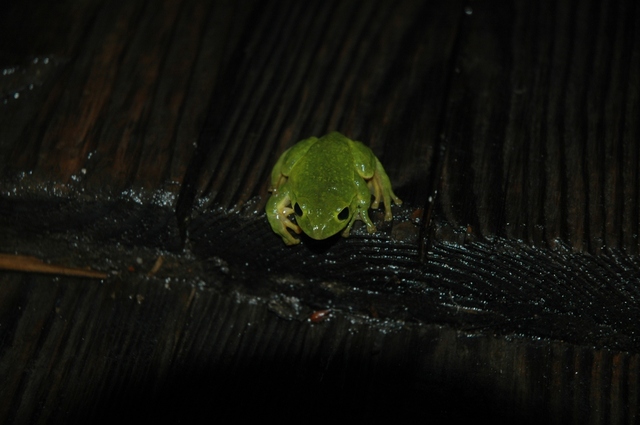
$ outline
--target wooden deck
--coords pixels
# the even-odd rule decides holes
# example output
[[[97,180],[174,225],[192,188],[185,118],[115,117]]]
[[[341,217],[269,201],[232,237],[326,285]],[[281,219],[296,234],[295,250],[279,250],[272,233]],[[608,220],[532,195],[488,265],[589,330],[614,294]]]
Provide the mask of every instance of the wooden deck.
[[[358,421],[420,417],[432,421],[491,419],[496,423],[636,424],[640,413],[640,29],[640,4],[632,1],[446,1],[207,1],[203,0],[121,1],[82,0],[71,2],[12,2],[0,7],[0,251],[15,258],[0,274],[0,423],[112,423],[132,420],[188,423],[205,415],[211,422],[226,413],[244,417],[250,411],[287,420],[327,421],[344,405]],[[404,205],[394,208],[394,222],[385,224],[379,211],[371,215],[379,230],[371,236],[358,223],[349,237],[286,247],[270,229],[264,213],[270,170],[281,153],[298,140],[336,130],[368,145],[382,161]],[[9,270],[24,267],[20,256],[33,256],[57,267],[54,274]],[[70,269],[107,273],[103,279],[68,276]],[[329,318],[314,321],[323,309]]]

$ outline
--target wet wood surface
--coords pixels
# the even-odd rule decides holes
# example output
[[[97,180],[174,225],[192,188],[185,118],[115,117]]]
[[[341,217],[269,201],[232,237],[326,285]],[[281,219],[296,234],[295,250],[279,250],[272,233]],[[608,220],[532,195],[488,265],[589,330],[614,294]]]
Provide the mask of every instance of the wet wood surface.
[[[136,419],[181,420],[224,413],[246,414],[237,407],[253,403],[267,415],[283,417],[282,404],[325,418],[330,407],[359,406],[357,419],[416,414],[431,420],[490,418],[528,423],[635,423],[639,402],[640,244],[640,148],[640,8],[632,1],[390,2],[348,1],[337,2],[168,0],[159,2],[86,0],[75,2],[0,5],[0,25],[9,36],[0,39],[0,254],[41,258],[53,270],[87,270],[108,274],[103,280],[41,274],[33,270],[0,272],[0,423],[60,423]],[[379,231],[371,236],[358,224],[350,237],[286,247],[270,229],[264,215],[269,173],[280,154],[298,140],[336,130],[368,145],[382,161],[404,205],[394,208],[394,222],[385,224],[379,211],[371,215]],[[215,412],[204,408],[211,399],[220,400]]]

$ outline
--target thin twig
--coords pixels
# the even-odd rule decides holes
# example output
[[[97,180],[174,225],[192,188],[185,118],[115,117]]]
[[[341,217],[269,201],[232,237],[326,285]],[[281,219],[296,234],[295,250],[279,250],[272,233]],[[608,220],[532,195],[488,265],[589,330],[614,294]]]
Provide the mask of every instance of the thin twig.
[[[9,270],[36,273],[58,274],[59,275],[84,277],[91,278],[104,279],[108,276],[106,273],[90,270],[69,267],[46,263],[39,259],[31,256],[4,254],[0,254],[0,270]]]

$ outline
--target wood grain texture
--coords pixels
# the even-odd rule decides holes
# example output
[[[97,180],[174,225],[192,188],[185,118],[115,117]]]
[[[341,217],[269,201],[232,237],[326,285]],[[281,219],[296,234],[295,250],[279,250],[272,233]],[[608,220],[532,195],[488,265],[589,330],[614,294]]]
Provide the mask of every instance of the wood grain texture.
[[[86,25],[80,31],[75,25],[40,58],[49,62],[43,83],[28,91],[11,80],[3,79],[9,99],[2,107],[3,136],[0,141],[0,168],[5,216],[9,223],[34,231],[75,231],[78,222],[85,235],[176,249],[182,245],[174,209],[208,108],[217,73],[226,63],[225,49],[233,48],[235,24],[242,28],[243,5],[232,2],[167,1],[157,5],[142,1],[126,2],[86,2],[74,6],[64,5],[54,11],[62,21],[71,20]],[[42,40],[29,36],[23,43],[12,47],[30,52],[40,51]],[[24,58],[16,66],[5,67],[27,75],[34,74],[32,61]],[[5,17],[8,22],[31,9],[16,5]],[[56,23],[46,20],[42,34],[57,31]],[[13,28],[22,35],[25,28]]]
[[[532,245],[554,247],[557,241],[565,241],[575,250],[597,254],[605,248],[620,249],[634,256],[638,251],[638,161],[637,142],[639,127],[637,116],[640,111],[637,48],[640,38],[636,24],[640,11],[632,2],[595,2],[569,2],[515,2],[510,9],[487,3],[476,6],[463,27],[455,77],[446,113],[448,149],[438,207],[440,219],[456,227],[472,227],[473,233],[483,237],[500,236],[524,241]]]
[[[270,169],[285,148],[308,135],[320,135],[338,129],[354,139],[362,140],[386,159],[385,166],[400,187],[411,181],[417,204],[426,201],[438,126],[438,112],[445,94],[447,73],[460,7],[408,2],[375,5],[367,2],[337,2],[333,5],[316,3],[311,7],[291,3],[290,10],[276,2],[262,4],[246,28],[243,41],[223,78],[209,121],[199,143],[199,159],[195,161],[194,192],[196,210],[201,211],[214,206],[226,209],[238,208],[257,196],[257,211],[261,210],[266,200]],[[408,147],[401,150],[390,148],[394,143]]]
[[[378,419],[383,413],[416,412],[426,419],[504,419],[520,423],[636,423],[639,401],[640,304],[638,138],[640,54],[639,7],[632,1],[451,2],[289,1],[81,1],[33,6],[13,2],[0,15],[0,26],[13,36],[0,39],[0,251],[32,255],[72,267],[90,266],[111,276],[102,283],[11,273],[0,275],[0,423],[120,422],[124,413],[136,412],[134,419],[189,419],[217,399],[219,411],[255,404],[268,414],[281,415],[283,401],[321,418],[334,407],[363,405],[364,419]],[[299,139],[338,130],[369,145],[384,164],[404,205],[394,208],[394,223],[383,223],[380,211],[371,214],[379,232],[370,236],[358,225],[350,237],[286,248],[270,230],[263,214],[270,168],[281,153]],[[315,310],[330,310],[330,319],[315,325],[307,321]],[[159,270],[152,272],[157,256],[165,258]]]
[[[375,305],[381,314],[503,333],[516,332],[626,350],[637,350],[639,341],[635,334],[638,312],[638,264],[632,248],[604,242],[592,250],[590,231],[605,232],[584,225],[599,204],[605,212],[604,186],[589,185],[623,163],[588,149],[590,131],[581,125],[596,120],[610,132],[620,134],[622,122],[604,113],[606,108],[584,108],[580,95],[568,96],[582,78],[601,92],[610,78],[625,79],[617,70],[635,67],[631,53],[623,54],[624,46],[636,43],[632,25],[637,10],[628,5],[587,3],[579,7],[580,22],[567,26],[574,10],[569,3],[526,5],[517,1],[508,8],[488,1],[465,9],[462,4],[445,8],[409,2],[374,10],[366,7],[351,21],[353,3],[343,4],[344,10],[324,8],[327,18],[311,9],[290,11],[295,18],[288,34],[251,25],[243,45],[261,42],[269,46],[251,55],[240,52],[224,82],[224,93],[230,86],[236,96],[222,100],[201,137],[192,186],[188,228],[190,247],[199,257],[221,256],[249,268],[284,275],[293,274],[317,281],[343,281],[363,290],[362,299]],[[379,214],[372,214],[381,231],[370,236],[356,228],[350,240],[315,244],[306,238],[304,247],[285,248],[259,219],[265,199],[270,166],[282,151],[305,134],[320,134],[335,128],[367,142],[378,152],[406,204],[396,210],[392,226],[382,224]],[[334,39],[316,34],[328,21],[341,38],[361,40],[360,54],[347,53],[338,60],[324,57]],[[629,40],[616,45],[620,62],[598,61],[606,42],[617,37]],[[344,109],[344,101],[359,101],[375,94],[378,100],[351,105],[349,122],[335,121],[330,112]],[[619,150],[635,143],[633,138],[620,137],[603,142]],[[352,87],[339,71],[344,67],[360,70]],[[284,52],[310,52],[303,62],[291,64]],[[263,5],[260,15],[282,17],[275,3]],[[638,104],[612,94],[609,101],[633,110]],[[383,67],[390,56],[383,47],[371,54],[369,45],[384,46],[383,39],[393,47],[393,60]],[[599,37],[587,37],[589,29],[603,18]],[[294,120],[271,114],[292,110],[300,114]],[[326,127],[294,133],[309,122]],[[613,203],[610,208],[628,208],[636,202],[630,197],[631,204]],[[377,148],[378,140],[403,149]],[[377,27],[379,13],[392,23]],[[396,81],[398,73],[416,77]],[[626,125],[633,132],[638,124],[634,120]],[[328,80],[316,83],[316,72]],[[394,130],[378,139],[378,131]],[[589,174],[579,170],[591,162]],[[266,92],[255,98],[256,86]],[[622,193],[619,184],[608,193]],[[594,75],[589,66],[604,68]],[[359,25],[361,16],[373,24]],[[331,98],[331,90],[346,92]],[[604,226],[605,215],[594,216]],[[309,101],[305,94],[312,93],[318,98]],[[378,105],[394,106],[377,112]],[[357,61],[373,61],[366,68]],[[349,298],[351,307],[363,305]],[[378,69],[380,76],[363,70]],[[587,197],[600,199],[589,205]],[[622,26],[613,23],[623,16]]]
[[[112,280],[96,286],[83,281],[63,282],[47,277],[2,273],[2,322],[16,325],[1,334],[4,348],[0,366],[3,385],[0,389],[0,419],[5,423],[63,423],[155,420],[165,423],[188,420],[215,419],[227,414],[245,418],[247,404],[259,410],[262,417],[283,418],[311,412],[317,420],[328,420],[333,413],[324,407],[361,406],[357,411],[345,410],[346,418],[372,420],[381,418],[455,420],[477,418],[524,423],[634,423],[638,399],[638,355],[547,341],[532,342],[528,339],[481,338],[449,328],[390,321],[379,323],[367,317],[334,312],[329,320],[316,325],[305,320],[311,310],[303,309],[295,318],[284,320],[274,302],[247,292],[242,282],[223,276],[218,284],[195,288],[190,283],[169,279],[171,272],[162,271],[161,277],[149,278],[138,272],[124,280]],[[8,304],[20,308],[8,318]]]

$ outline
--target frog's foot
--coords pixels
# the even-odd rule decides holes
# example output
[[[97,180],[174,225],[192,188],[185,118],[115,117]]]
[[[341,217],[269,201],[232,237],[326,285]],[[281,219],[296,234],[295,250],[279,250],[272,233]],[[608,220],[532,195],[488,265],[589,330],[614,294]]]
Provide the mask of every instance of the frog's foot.
[[[296,245],[300,243],[300,240],[291,236],[288,232],[284,232],[286,233],[281,234],[282,239],[284,243],[288,246]]]
[[[273,231],[281,237],[286,245],[294,245],[300,243],[300,241],[292,236],[288,229],[290,229],[297,234],[301,233],[301,228],[288,217],[294,212],[293,209],[287,206],[290,202],[287,196],[274,195],[269,198],[266,209],[267,213],[267,218]]]
[[[347,226],[342,233],[343,238],[349,237],[351,229],[354,223],[358,219],[362,221],[366,224],[368,233],[375,233],[377,230],[369,218],[367,213],[365,212],[363,216],[358,212],[353,217]]]
[[[284,207],[278,217],[284,226],[292,230],[297,234],[300,234],[302,231],[300,227],[290,219],[288,217],[294,213],[293,209],[288,207]]]
[[[350,234],[350,231],[351,229],[349,225],[342,233],[342,237],[348,238]],[[367,226],[367,230],[369,234],[374,233],[377,231],[377,228],[374,226]]]
[[[283,240],[286,245],[295,245],[300,243],[300,240],[292,236],[287,229],[290,229],[297,234],[301,234],[301,228],[296,224],[289,219],[289,216],[293,213],[293,209],[286,207],[280,210],[273,221],[272,227],[277,234],[281,236]]]
[[[392,221],[391,200],[397,205],[401,205],[403,201],[393,193],[389,179],[379,163],[378,162],[379,168],[374,173],[373,177],[367,182],[374,199],[370,207],[376,210],[379,206],[381,200],[384,203],[385,211],[384,221]]]

